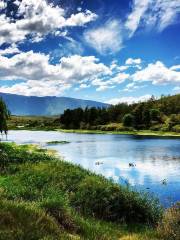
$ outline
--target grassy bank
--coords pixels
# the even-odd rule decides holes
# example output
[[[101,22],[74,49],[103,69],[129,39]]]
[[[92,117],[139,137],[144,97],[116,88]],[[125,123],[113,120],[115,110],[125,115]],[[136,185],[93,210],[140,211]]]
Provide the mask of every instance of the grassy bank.
[[[153,131],[149,130],[130,131],[110,131],[94,130],[90,130],[72,129],[55,129],[62,132],[70,133],[74,133],[91,134],[113,134],[126,135],[143,136],[149,136],[166,137],[175,137],[180,138],[180,134],[172,132]]]
[[[126,187],[119,186],[101,176],[96,175],[75,165],[57,159],[51,154],[34,146],[19,146],[11,144],[0,143],[0,225],[0,240],[11,239],[15,240],[18,239],[54,239],[81,239],[104,240],[108,239],[135,240],[161,239],[154,228],[161,217],[162,211],[157,201],[144,194],[137,193]]]

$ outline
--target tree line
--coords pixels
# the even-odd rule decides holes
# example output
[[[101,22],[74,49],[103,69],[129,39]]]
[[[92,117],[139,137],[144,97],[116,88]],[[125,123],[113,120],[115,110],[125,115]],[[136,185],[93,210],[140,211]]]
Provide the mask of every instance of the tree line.
[[[72,109],[74,110],[66,109],[60,117],[60,123],[63,128],[70,129],[92,129],[93,127],[107,124],[112,123],[121,123],[125,127],[130,127],[136,129],[150,129],[155,130],[161,127],[161,130],[169,131],[175,126],[180,127],[180,109],[180,94],[172,96],[161,96],[161,98],[157,100],[152,96],[148,101],[130,104],[126,103],[120,103],[114,106],[111,106],[107,108],[94,108],[96,107],[81,109],[83,108]]]
[[[7,107],[5,103],[1,97],[0,99],[0,131],[2,135],[4,132],[7,136],[8,129],[7,124],[7,120],[8,120],[10,116],[10,112]]]

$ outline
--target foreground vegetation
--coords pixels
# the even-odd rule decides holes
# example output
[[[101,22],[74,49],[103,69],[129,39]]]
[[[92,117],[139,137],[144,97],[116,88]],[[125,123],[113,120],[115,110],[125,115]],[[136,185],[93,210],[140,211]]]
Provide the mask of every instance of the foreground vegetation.
[[[140,194],[131,190],[130,188],[117,185],[101,176],[98,176],[78,166],[73,165],[60,160],[54,157],[45,151],[34,146],[17,146],[13,144],[8,144],[0,143],[0,197],[0,240],[15,239],[81,239],[125,239],[161,239],[155,229],[162,214],[162,209],[156,200],[145,194]]]

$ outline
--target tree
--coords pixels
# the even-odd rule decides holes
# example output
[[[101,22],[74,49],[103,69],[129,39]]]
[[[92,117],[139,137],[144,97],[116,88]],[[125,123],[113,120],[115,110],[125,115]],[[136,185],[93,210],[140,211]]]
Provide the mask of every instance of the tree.
[[[3,131],[7,136],[8,129],[7,124],[7,120],[8,120],[10,116],[10,112],[7,107],[5,103],[1,97],[0,100],[0,131],[2,135]]]
[[[133,112],[134,120],[134,126],[137,130],[138,129],[142,128],[143,123],[144,125],[143,121],[143,117],[144,103],[139,103],[135,108]]]
[[[160,119],[160,111],[157,109],[151,109],[150,112],[150,116],[152,121],[159,121]]]
[[[126,114],[125,116],[124,114],[123,121],[123,125],[129,127],[133,125],[133,115],[131,114]]]

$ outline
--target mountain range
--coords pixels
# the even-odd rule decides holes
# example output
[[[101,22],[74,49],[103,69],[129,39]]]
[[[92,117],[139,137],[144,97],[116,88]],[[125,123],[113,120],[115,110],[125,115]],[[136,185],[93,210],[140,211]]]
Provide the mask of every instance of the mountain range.
[[[49,96],[45,97],[27,96],[18,95],[14,94],[0,93],[0,95],[6,103],[12,115],[28,116],[29,115],[40,116],[44,116],[57,115],[63,113],[65,109],[74,109],[79,107],[83,108],[90,107],[108,107],[109,105],[105,103],[95,101],[78,99],[67,97],[61,97]]]

